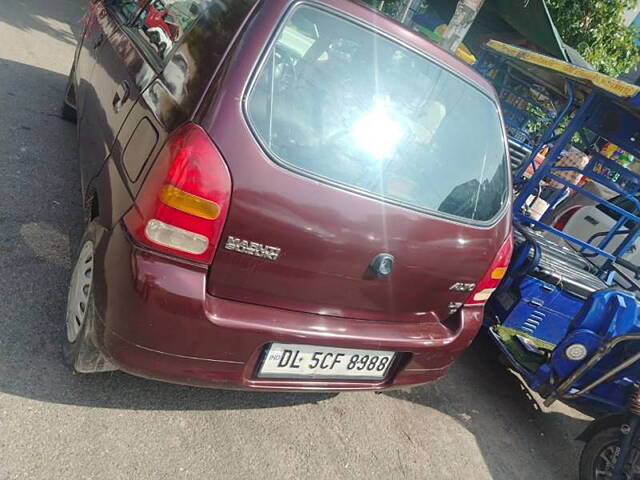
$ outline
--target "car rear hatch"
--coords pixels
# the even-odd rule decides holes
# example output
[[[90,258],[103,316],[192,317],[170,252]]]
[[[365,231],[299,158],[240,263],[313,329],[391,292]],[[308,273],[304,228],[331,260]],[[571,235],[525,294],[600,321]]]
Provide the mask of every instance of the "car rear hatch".
[[[264,58],[245,97],[242,115],[238,107],[239,96],[227,95],[207,129],[227,163],[233,180],[231,203],[222,239],[210,270],[207,290],[215,296],[250,303],[333,316],[390,321],[442,321],[469,296],[469,288],[483,277],[508,234],[508,168],[504,132],[495,101],[461,77],[401,45],[319,8],[301,5],[290,15]],[[389,275],[376,269],[374,259],[384,253],[393,264]]]

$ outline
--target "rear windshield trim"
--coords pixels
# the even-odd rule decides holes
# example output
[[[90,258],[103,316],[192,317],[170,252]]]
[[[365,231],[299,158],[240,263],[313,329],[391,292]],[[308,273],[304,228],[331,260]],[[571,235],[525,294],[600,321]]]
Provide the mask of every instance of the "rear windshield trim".
[[[253,68],[250,79],[245,88],[242,98],[242,110],[246,123],[255,139],[265,154],[277,165],[308,179],[318,181],[336,188],[370,198],[379,201],[450,221],[457,224],[463,224],[483,229],[487,229],[496,225],[504,216],[506,210],[510,208],[509,193],[512,188],[508,157],[508,142],[505,133],[505,126],[500,107],[494,98],[481,88],[477,83],[455,71],[450,66],[404,42],[390,34],[349,14],[329,6],[303,0],[292,4],[287,10],[273,30],[270,38],[261,52],[259,60]],[[505,199],[501,208],[490,220],[476,220],[450,214],[434,209],[422,208],[414,204],[383,196],[326,177],[297,166],[280,157],[267,146],[256,129],[254,120],[249,111],[248,102],[258,82],[260,74],[281,33],[296,10],[303,6],[310,7],[338,17],[385,38],[390,41],[403,47],[445,70],[462,81],[488,99],[496,109],[500,123],[505,154],[502,162],[505,170],[506,184]]]

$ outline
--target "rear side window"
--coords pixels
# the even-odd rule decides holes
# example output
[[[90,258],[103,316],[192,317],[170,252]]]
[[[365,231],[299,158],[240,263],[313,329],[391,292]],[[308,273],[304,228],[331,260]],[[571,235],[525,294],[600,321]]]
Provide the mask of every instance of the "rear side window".
[[[264,147],[277,161],[294,170],[367,194],[419,210],[437,211],[447,215],[485,222],[494,218],[506,202],[508,186],[507,159],[498,108],[493,101],[474,87],[430,60],[378,34],[319,8],[301,5],[289,17],[267,55],[247,100],[249,121]]]

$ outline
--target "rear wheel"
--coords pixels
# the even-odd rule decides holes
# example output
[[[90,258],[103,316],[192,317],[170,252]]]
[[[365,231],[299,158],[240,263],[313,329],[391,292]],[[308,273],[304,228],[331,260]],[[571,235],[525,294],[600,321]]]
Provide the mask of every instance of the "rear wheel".
[[[77,119],[76,99],[76,95],[74,83],[73,79],[75,75],[75,64],[71,70],[67,83],[61,111],[62,118],[66,120],[71,122],[76,123]]]
[[[585,446],[582,452],[580,462],[580,480],[604,480],[612,478],[614,468],[620,454],[621,434],[620,426],[615,426],[603,430],[591,438]],[[635,438],[633,444],[630,460],[625,467],[623,478],[626,480],[636,480],[640,479],[640,438]]]
[[[77,373],[89,373],[103,371],[115,370],[115,368],[98,349],[92,340],[93,326],[96,319],[96,314],[93,293],[94,269],[94,255],[96,240],[96,224],[92,222],[88,225],[82,240],[79,253],[72,272],[67,301],[66,318],[66,334],[63,345],[63,355],[65,364]]]

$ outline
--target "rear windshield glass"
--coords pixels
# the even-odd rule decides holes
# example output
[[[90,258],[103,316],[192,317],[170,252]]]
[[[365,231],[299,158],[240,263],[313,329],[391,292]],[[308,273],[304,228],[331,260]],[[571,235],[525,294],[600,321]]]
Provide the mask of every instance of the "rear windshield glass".
[[[435,63],[384,37],[338,16],[315,7],[300,6],[288,19],[271,49],[249,96],[247,106],[250,122],[265,148],[280,162],[293,169],[390,201],[421,210],[439,211],[445,214],[477,221],[490,221],[501,209],[507,197],[507,164],[498,109],[493,101],[472,86]]]

